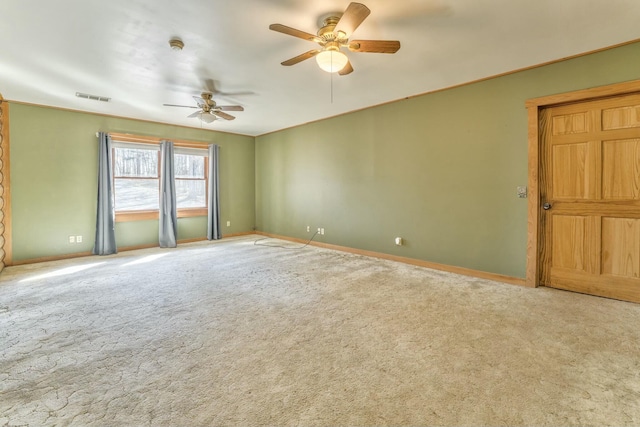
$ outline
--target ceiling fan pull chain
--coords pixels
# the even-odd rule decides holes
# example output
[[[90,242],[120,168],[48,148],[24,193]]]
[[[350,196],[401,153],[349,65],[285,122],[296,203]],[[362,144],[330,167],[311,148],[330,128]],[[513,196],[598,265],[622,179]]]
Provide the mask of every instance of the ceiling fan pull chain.
[[[333,77],[334,73],[330,73],[330,92],[331,104],[333,104]]]

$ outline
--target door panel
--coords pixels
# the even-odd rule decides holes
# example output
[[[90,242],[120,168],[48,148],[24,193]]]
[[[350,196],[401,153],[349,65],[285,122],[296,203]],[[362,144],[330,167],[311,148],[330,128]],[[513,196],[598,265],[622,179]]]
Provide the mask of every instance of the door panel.
[[[541,205],[548,204],[541,217],[541,252],[540,277],[543,285],[619,299],[640,302],[640,93],[626,96],[548,108],[541,112]]]
[[[591,122],[589,118],[588,112],[584,111],[575,113],[553,116],[552,122],[553,130],[553,135],[562,135],[586,133],[591,127]]]
[[[558,145],[554,145],[552,149],[552,186],[554,199],[590,199],[596,197],[597,177],[597,151],[599,146],[595,143],[584,142],[582,143],[575,143]]]
[[[629,200],[638,200],[640,197],[640,164],[637,159],[640,158],[640,139],[628,139],[626,140],[618,140],[604,141],[603,146],[603,197],[606,199]]]
[[[585,216],[563,215],[554,215],[552,224],[554,232],[552,243],[552,252],[556,255],[552,260],[553,267],[562,268],[593,273],[596,271],[596,261],[597,254],[595,242],[593,240],[596,225],[592,217]]]
[[[632,278],[640,278],[640,219],[618,218],[603,218],[602,229],[602,273],[606,274]]]
[[[633,128],[640,127],[640,105],[632,105],[606,109],[603,110],[603,129],[607,130],[627,128]]]

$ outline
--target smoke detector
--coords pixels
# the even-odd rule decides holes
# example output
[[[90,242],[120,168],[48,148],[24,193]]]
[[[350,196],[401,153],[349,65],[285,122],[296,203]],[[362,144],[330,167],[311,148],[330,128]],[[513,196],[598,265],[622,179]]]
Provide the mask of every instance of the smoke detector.
[[[181,39],[177,38],[171,38],[173,39],[169,40],[169,44],[172,50],[176,51],[180,51],[183,49],[184,45],[184,44]]]

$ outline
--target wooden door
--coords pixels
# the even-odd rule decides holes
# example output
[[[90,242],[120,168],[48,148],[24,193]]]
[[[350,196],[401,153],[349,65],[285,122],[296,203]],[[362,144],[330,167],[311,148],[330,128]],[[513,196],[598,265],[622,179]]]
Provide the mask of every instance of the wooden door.
[[[541,226],[540,281],[542,285],[623,300],[640,302],[640,93],[625,96],[547,108],[541,112],[541,148],[540,179],[541,201]]]

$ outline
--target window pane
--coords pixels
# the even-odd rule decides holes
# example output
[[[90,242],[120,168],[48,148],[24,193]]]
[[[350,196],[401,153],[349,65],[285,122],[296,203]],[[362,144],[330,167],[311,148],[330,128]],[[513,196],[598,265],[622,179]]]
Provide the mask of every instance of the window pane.
[[[197,178],[204,179],[205,157],[200,155],[174,154],[174,169],[176,178]]]
[[[155,210],[159,209],[159,179],[137,179],[115,178],[115,205],[116,211],[131,210]]]
[[[114,177],[158,177],[158,151],[152,150],[133,148],[115,148],[114,163]]]
[[[206,186],[204,180],[186,180],[176,179],[176,190],[177,208],[186,208],[207,207],[206,202]]]

